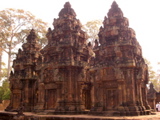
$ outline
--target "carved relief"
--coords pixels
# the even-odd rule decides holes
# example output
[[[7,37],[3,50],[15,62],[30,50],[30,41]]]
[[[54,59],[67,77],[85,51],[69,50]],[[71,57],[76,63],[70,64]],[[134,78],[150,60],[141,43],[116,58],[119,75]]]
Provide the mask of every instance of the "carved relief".
[[[123,13],[115,1],[114,1],[108,13],[108,17],[104,17],[103,25],[100,29],[98,36],[99,36],[99,40],[95,40],[95,45],[93,49],[90,41],[87,45],[87,34],[81,30],[82,25],[78,19],[76,19],[76,13],[71,7],[70,3],[66,2],[63,9],[59,13],[59,17],[53,21],[53,25],[54,29],[49,28],[46,36],[48,40],[48,44],[42,49],[38,43],[38,40],[34,30],[31,31],[27,38],[27,42],[22,45],[23,50],[19,49],[17,56],[13,63],[13,71],[10,75],[11,91],[11,103],[8,108],[9,111],[16,110],[23,101],[25,105],[24,110],[29,112],[34,111],[38,112],[39,111],[43,112],[48,115],[47,110],[57,114],[62,112],[67,113],[77,113],[75,114],[86,112],[85,109],[89,110],[90,114],[100,114],[107,115],[108,113],[112,115],[132,115],[149,114],[150,110],[146,98],[146,85],[148,82],[148,69],[142,56],[142,51],[135,34],[134,30],[128,27],[128,19],[123,16]]]

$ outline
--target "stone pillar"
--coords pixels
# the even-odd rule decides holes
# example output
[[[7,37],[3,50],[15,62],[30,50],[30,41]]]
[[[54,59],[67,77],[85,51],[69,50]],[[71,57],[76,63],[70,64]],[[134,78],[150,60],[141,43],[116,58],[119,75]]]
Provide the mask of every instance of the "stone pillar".
[[[25,82],[24,92],[25,94],[24,98],[25,96],[24,100],[25,104],[28,104],[29,100],[28,98],[29,96],[29,88],[28,90],[29,85],[29,81],[27,79]]]
[[[138,106],[137,108],[136,103],[135,99],[136,101],[135,94],[135,90],[136,92],[135,87],[135,83],[136,85],[134,75],[134,70],[135,69],[131,68],[129,70],[128,68],[127,75],[127,80],[128,78],[127,83],[127,87],[128,85],[127,90],[130,92],[126,93],[129,95],[127,95],[129,98],[127,101],[130,114],[131,115],[139,115],[140,113],[138,110]]]
[[[143,97],[142,98],[144,105],[146,109],[147,110],[151,110],[151,108],[148,103],[147,98],[147,88],[144,86],[147,84],[143,83],[142,94]],[[149,112],[145,114],[151,114]]]
[[[34,110],[38,112],[39,111],[43,111],[44,109],[45,99],[44,101],[45,93],[44,83],[39,83],[38,88],[38,94],[37,92],[38,96],[37,95],[38,99],[38,102],[34,108]]]
[[[72,102],[73,100],[73,88],[75,88],[75,86],[73,86],[72,72],[72,68],[69,67],[67,70],[68,72],[68,102]]]
[[[141,78],[139,81],[138,79],[136,83],[137,89],[136,88],[137,94],[137,105],[139,109],[141,115],[144,115],[145,114],[144,110],[145,112],[145,107],[143,106],[142,95],[142,90],[141,83],[142,85],[141,81],[142,82]]]
[[[122,80],[117,80],[118,82],[118,96],[119,94],[118,98],[119,97],[118,101],[119,99],[118,104],[121,105],[123,104],[124,93],[123,92],[123,87],[124,81]]]
[[[94,99],[95,94],[94,90],[95,92],[94,84],[91,89],[91,101],[92,103],[91,108],[94,107],[95,103],[95,97]]]
[[[130,69],[128,69],[128,78],[127,78],[129,82],[128,84],[129,86],[129,90],[128,97],[130,97],[129,101],[131,105],[135,105],[135,85],[134,76],[134,72],[132,68]]]
[[[120,115],[123,116],[127,115],[127,113],[124,105],[125,97],[125,92],[124,94],[125,89],[123,88],[125,88],[124,84],[124,80],[121,79],[117,81],[118,83],[118,103],[119,107],[118,105],[118,111],[120,111]]]
[[[29,93],[30,95],[29,91],[29,87],[28,89],[29,85],[29,80],[24,80],[23,84],[24,82],[24,88],[23,89],[24,93],[21,95],[25,94],[24,95],[22,98],[22,99],[24,103],[24,111],[29,111],[30,110],[29,107]]]

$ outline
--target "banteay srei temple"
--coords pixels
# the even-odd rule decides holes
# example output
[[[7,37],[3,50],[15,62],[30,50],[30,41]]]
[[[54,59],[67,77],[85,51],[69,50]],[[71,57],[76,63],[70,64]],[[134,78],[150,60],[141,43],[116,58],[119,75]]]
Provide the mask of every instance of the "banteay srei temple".
[[[11,102],[5,111],[16,111],[23,107],[23,112],[33,112],[39,114],[82,114],[112,116],[124,116],[149,115],[151,112],[151,108],[148,103],[147,98],[147,89],[146,85],[148,82],[148,68],[142,56],[142,50],[136,38],[135,31],[129,27],[129,21],[123,14],[117,3],[114,0],[108,13],[104,18],[103,25],[98,32],[99,39],[95,41],[94,46],[87,42],[87,33],[82,30],[82,25],[79,19],[76,18],[76,14],[70,3],[66,2],[63,9],[60,10],[58,18],[53,20],[53,31],[50,27],[46,35],[49,43],[43,48],[39,45],[37,35],[33,28],[26,39],[27,42],[22,45],[22,49],[19,49],[16,58],[13,62],[13,69],[10,75]]]

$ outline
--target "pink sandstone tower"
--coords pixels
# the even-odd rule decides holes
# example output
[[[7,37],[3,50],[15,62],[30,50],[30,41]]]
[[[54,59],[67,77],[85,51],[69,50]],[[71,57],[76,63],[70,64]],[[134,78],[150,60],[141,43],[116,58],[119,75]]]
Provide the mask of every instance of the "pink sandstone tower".
[[[141,47],[137,41],[135,33],[133,29],[129,28],[129,24],[128,19],[124,17],[122,12],[115,1],[114,1],[108,13],[108,17],[104,17],[103,25],[100,29],[99,34],[99,40],[95,40],[95,45],[93,49],[91,44],[86,42],[87,38],[87,34],[81,29],[82,25],[76,17],[76,13],[71,7],[70,3],[66,2],[63,9],[59,13],[59,18],[54,19],[53,25],[54,29],[49,28],[46,36],[48,40],[48,44],[41,50],[34,30],[32,30],[27,38],[27,42],[23,44],[22,49],[19,50],[16,58],[13,63],[13,71],[10,76],[9,80],[11,85],[11,102],[6,111],[17,111],[20,107],[24,106],[24,111],[41,113],[44,114],[88,114],[94,115],[117,116],[149,115],[151,111],[147,101],[146,86],[148,82],[148,68],[143,59]]]

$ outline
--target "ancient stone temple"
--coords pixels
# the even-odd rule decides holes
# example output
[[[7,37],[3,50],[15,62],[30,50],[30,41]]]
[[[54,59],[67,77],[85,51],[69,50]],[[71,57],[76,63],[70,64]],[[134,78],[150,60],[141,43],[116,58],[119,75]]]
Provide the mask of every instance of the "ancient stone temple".
[[[100,112],[104,111],[104,114],[111,112],[111,114],[130,115],[149,114],[145,112],[150,109],[147,101],[146,94],[146,85],[148,82],[148,69],[142,57],[142,53],[141,48],[136,38],[134,30],[128,27],[129,25],[128,19],[123,16],[123,13],[115,1],[114,1],[108,13],[108,17],[109,18],[105,17],[103,23],[103,27],[100,28],[99,37],[99,43],[95,42],[95,46],[94,51],[96,55],[95,59],[92,60],[90,70],[88,75],[91,76],[89,81],[93,81],[94,97],[94,107],[90,110],[94,112],[92,113]],[[100,46],[97,45],[100,43]]]
[[[10,77],[10,88],[12,93],[11,94],[11,102],[7,109],[8,110],[14,111],[18,109],[21,105],[22,102],[25,109],[23,110],[28,111],[32,111],[34,108],[36,101],[37,97],[36,90],[37,79],[36,70],[36,66],[38,63],[38,61],[41,57],[40,51],[41,47],[38,43],[38,40],[34,30],[31,30],[30,34],[27,38],[27,42],[22,45],[23,50],[19,49],[18,52],[16,59],[13,62],[13,64],[14,72],[11,72]]]
[[[81,30],[82,25],[78,19],[76,19],[76,14],[69,3],[67,2],[64,7],[59,13],[59,18],[54,20],[53,25],[55,30],[48,29],[48,32],[46,36],[48,39],[48,44],[45,48],[41,50],[41,52],[44,58],[43,65],[39,64],[37,67],[37,71],[39,71],[38,89],[39,95],[36,108],[38,110],[55,110],[56,112],[73,111],[77,112],[86,110],[82,101],[82,95],[83,85],[86,83],[85,78],[85,72],[88,67],[89,60],[91,57],[92,51],[91,46],[86,45],[87,35],[85,32]]]
[[[34,30],[31,30],[30,34],[27,38],[27,42],[22,47],[23,49],[18,51],[17,57],[13,63],[13,71],[10,76],[11,90],[11,103],[6,110],[9,111],[15,111],[19,109],[19,107],[24,106],[24,111],[36,112],[37,113],[60,114],[83,114],[102,115],[121,116],[126,115],[130,116],[135,115],[143,115],[150,114],[150,107],[147,101],[146,85],[148,82],[148,68],[144,61],[141,48],[136,38],[134,30],[129,27],[128,19],[124,17],[122,12],[115,1],[114,1],[108,13],[108,17],[105,17],[104,21],[99,33],[99,40],[95,40],[94,48],[93,49],[91,43],[87,43],[87,34],[82,30],[82,26],[80,22],[76,17],[76,13],[71,7],[70,3],[66,2],[63,9],[59,13],[59,18],[55,19],[53,23],[54,29],[49,28],[46,36],[48,40],[48,44],[44,48],[40,50]]]

